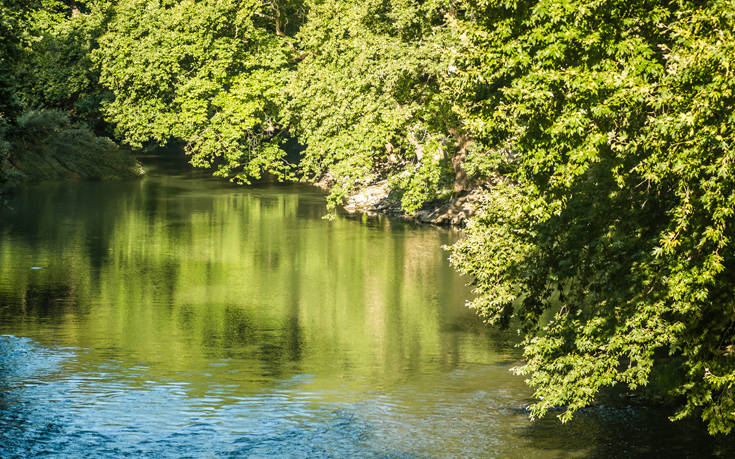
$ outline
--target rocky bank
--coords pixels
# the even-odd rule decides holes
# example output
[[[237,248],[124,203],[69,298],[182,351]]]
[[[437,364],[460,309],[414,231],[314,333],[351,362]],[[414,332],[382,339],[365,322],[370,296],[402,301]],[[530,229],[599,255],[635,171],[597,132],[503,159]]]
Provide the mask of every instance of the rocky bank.
[[[451,226],[464,226],[467,220],[474,212],[479,202],[482,191],[478,189],[453,195],[448,201],[434,201],[426,203],[422,208],[413,215],[406,214],[401,208],[400,201],[391,197],[388,182],[385,180],[363,188],[358,192],[348,197],[343,207],[348,213],[364,213],[371,216],[378,215],[388,215],[411,221],[428,224]]]

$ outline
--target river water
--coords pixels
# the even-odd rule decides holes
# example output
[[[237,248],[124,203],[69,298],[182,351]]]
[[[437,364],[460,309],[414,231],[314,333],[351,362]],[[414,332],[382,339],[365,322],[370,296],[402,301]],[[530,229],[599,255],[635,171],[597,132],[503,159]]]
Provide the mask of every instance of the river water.
[[[450,230],[415,226],[385,219],[339,218],[324,220],[324,194],[310,187],[293,185],[238,187],[157,161],[148,164],[149,176],[130,182],[42,184],[18,193],[0,213],[0,457],[108,457],[112,456],[195,457],[678,457],[729,456],[734,450],[730,441],[709,438],[696,423],[669,423],[666,410],[606,405],[586,409],[572,422],[561,426],[554,417],[531,423],[525,410],[531,391],[508,370],[520,361],[513,334],[489,330],[463,305],[471,293],[451,268],[441,247],[458,237]]]

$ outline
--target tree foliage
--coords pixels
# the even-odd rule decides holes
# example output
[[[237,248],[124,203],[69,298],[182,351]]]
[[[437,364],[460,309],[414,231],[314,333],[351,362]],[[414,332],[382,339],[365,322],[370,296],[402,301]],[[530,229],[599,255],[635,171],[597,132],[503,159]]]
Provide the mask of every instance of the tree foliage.
[[[270,30],[269,13],[273,15],[273,5],[256,0],[161,1],[155,0],[123,0],[116,5],[114,16],[100,41],[94,57],[101,70],[100,81],[114,93],[115,98],[104,106],[104,112],[126,142],[136,147],[148,141],[163,143],[173,138],[185,140],[194,165],[215,168],[216,174],[242,182],[260,177],[264,170],[286,178],[292,169],[279,145],[282,137],[278,119],[278,108],[282,88],[286,79],[292,50],[287,43]]]
[[[13,70],[14,64],[19,58],[22,52],[25,37],[24,28],[31,0],[0,0],[0,120],[5,119],[6,121],[16,116],[20,108],[14,95],[14,86],[17,80]]]
[[[448,161],[456,145],[448,130],[458,122],[441,88],[454,56],[446,52],[455,39],[446,27],[444,2],[368,1],[327,1],[309,2],[309,15],[297,38],[304,55],[288,87],[287,121],[306,148],[300,165],[307,178],[319,178],[326,174],[334,181],[332,196],[336,202],[354,189],[381,178],[390,178],[396,191],[403,195],[403,206],[410,212],[436,196],[446,184]]]
[[[108,94],[99,84],[99,73],[90,60],[90,53],[96,46],[96,39],[104,28],[109,4],[103,0],[86,2],[47,0],[3,0],[0,4],[0,193],[26,179],[71,178],[100,178],[137,176],[141,173],[138,163],[108,138],[98,137],[92,129],[102,133],[106,128],[99,111],[100,103]]]
[[[592,402],[602,387],[624,384],[632,390],[646,384],[661,353],[684,357],[686,377],[676,391],[685,401],[675,419],[700,411],[711,432],[729,432],[735,424],[735,354],[732,228],[735,195],[733,170],[733,59],[735,48],[735,5],[730,1],[660,3],[656,2],[605,0],[591,3],[553,0],[497,6],[493,20],[475,29],[465,77],[489,96],[462,110],[469,124],[493,155],[513,169],[513,185],[502,184],[488,194],[486,206],[469,228],[468,237],[454,248],[453,259],[460,270],[473,276],[479,297],[471,304],[491,323],[506,323],[515,318],[524,332],[526,363],[517,369],[536,390],[535,417],[554,407],[564,405],[563,420]],[[543,320],[546,311],[553,313],[550,321]]]
[[[99,69],[91,62],[91,53],[97,46],[97,39],[104,29],[109,16],[109,6],[102,2],[89,2],[85,5],[75,2],[62,2],[54,0],[43,0],[31,14],[27,22],[26,31],[28,41],[23,58],[17,60],[13,70],[17,83],[14,88],[15,95],[24,107],[34,109],[53,109],[67,111],[74,120],[81,121],[101,132],[106,130],[100,110],[101,102],[110,96],[108,91],[99,84]],[[72,6],[67,3],[72,3],[74,8],[85,7],[91,8],[87,14],[72,15]]]

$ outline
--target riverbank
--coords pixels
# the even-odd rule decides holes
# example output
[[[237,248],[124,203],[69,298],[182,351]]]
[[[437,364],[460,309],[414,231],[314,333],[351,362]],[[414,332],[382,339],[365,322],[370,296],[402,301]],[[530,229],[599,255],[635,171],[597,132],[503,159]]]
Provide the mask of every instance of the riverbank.
[[[385,215],[409,221],[430,225],[463,227],[477,209],[484,191],[481,187],[452,195],[448,200],[436,200],[425,203],[423,207],[413,214],[408,214],[402,209],[400,200],[392,196],[388,180],[383,180],[361,188],[356,192],[347,197],[342,207],[346,211],[351,214],[366,214],[370,216]],[[321,189],[329,190],[330,186],[327,182],[323,181],[313,184]]]
[[[4,142],[0,157],[0,194],[5,193],[23,184],[54,180],[105,180],[131,178],[143,175],[144,171],[140,163],[127,151],[108,138],[95,135],[90,129],[71,123],[66,115],[55,112],[38,111],[26,114],[19,122],[17,127]]]
[[[26,182],[37,182],[49,180],[105,180],[137,177],[144,174],[142,166],[128,153],[110,141],[106,149],[99,155],[93,155],[82,146],[72,154],[67,151],[32,149],[23,151],[13,160],[6,159],[0,168],[5,176],[9,177],[9,187]]]

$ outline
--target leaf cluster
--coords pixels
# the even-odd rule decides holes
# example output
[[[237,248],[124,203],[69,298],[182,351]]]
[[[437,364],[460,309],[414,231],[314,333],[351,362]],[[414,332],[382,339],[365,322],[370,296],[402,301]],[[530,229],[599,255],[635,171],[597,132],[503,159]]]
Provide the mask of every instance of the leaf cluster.
[[[454,248],[453,261],[460,270],[473,276],[479,296],[472,305],[491,322],[516,320],[525,335],[525,364],[516,370],[528,377],[539,401],[531,409],[536,417],[554,407],[563,406],[562,421],[593,401],[602,388],[622,384],[633,390],[648,383],[658,358],[666,354],[683,357],[685,380],[675,391],[684,403],[675,418],[700,412],[712,432],[729,432],[735,425],[733,386],[735,379],[735,323],[732,269],[735,256],[732,246],[735,185],[733,178],[734,107],[735,5],[730,1],[684,2],[546,0],[505,4],[486,2],[487,22],[473,24],[459,86],[475,88],[460,113],[476,139],[505,162],[515,182],[512,192],[494,189],[465,239]]]

